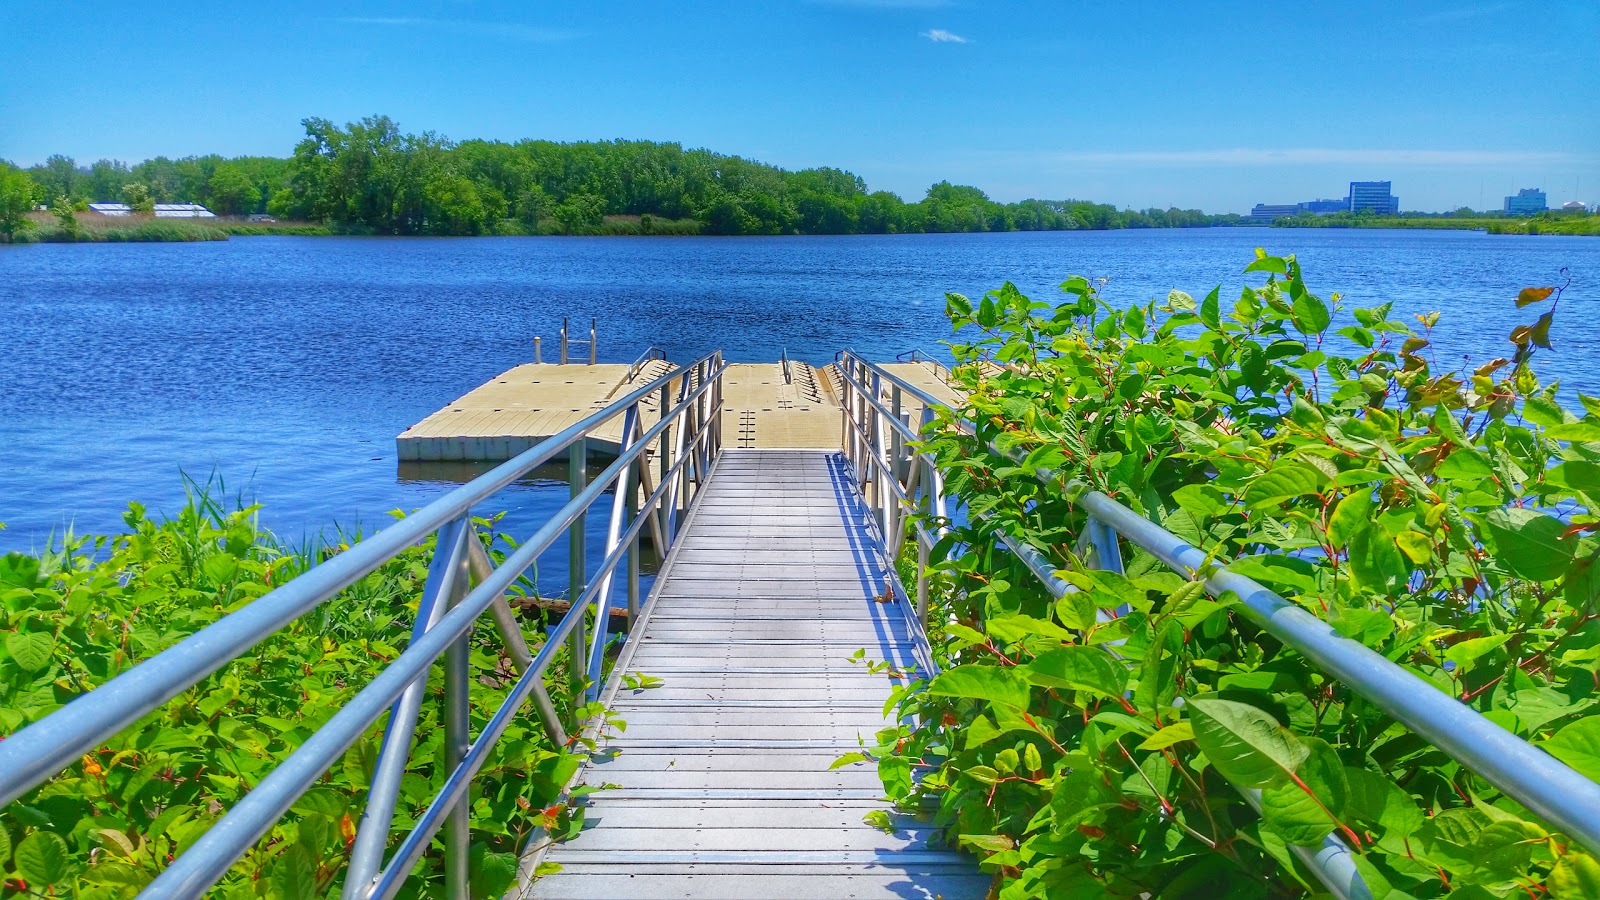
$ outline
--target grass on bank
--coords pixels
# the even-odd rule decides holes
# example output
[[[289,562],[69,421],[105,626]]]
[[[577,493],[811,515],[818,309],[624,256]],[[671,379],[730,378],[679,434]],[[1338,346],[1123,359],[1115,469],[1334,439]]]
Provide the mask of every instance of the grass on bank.
[[[26,217],[32,226],[16,233],[14,240],[18,243],[166,242],[220,241],[232,235],[327,235],[335,233],[327,226],[308,222],[251,222],[234,219],[167,219],[150,216],[107,217],[92,213],[76,213],[69,220],[50,212],[33,212]]]
[[[1558,235],[1600,236],[1600,215],[1557,215],[1526,218],[1509,218],[1487,217],[1480,218],[1396,217],[1375,217],[1342,215],[1285,217],[1272,222],[1275,227],[1304,228],[1369,228],[1392,229],[1465,230],[1483,231],[1491,234]]]

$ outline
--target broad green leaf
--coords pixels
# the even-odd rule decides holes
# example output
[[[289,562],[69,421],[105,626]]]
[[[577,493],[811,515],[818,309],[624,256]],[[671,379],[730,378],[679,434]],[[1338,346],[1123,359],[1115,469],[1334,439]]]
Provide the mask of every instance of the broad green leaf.
[[[1022,669],[1032,683],[1047,687],[1062,687],[1093,692],[1108,697],[1120,697],[1125,689],[1127,678],[1126,668],[1114,660],[1107,652],[1097,647],[1071,646],[1042,653]]]
[[[1371,489],[1363,488],[1345,497],[1339,501],[1329,519],[1328,530],[1329,540],[1336,549],[1344,549],[1347,545],[1350,537],[1366,525],[1370,519],[1374,503],[1373,495]]]
[[[1251,508],[1258,509],[1278,504],[1289,499],[1320,492],[1327,479],[1323,473],[1310,466],[1294,463],[1279,464],[1253,482],[1245,492],[1245,498]]]
[[[864,815],[863,822],[888,834],[893,834],[896,830],[889,812],[882,809],[870,810]]]
[[[1229,509],[1229,501],[1224,493],[1211,485],[1192,484],[1183,486],[1172,492],[1172,496],[1179,508],[1187,511],[1202,519],[1208,519],[1222,514]]]
[[[1495,472],[1487,457],[1478,451],[1470,448],[1457,448],[1448,455],[1435,471],[1439,477],[1454,481],[1479,480],[1493,476]]]
[[[37,632],[14,632],[5,636],[4,644],[8,653],[20,668],[28,672],[35,672],[47,668],[51,662],[55,642],[53,635]]]
[[[1383,528],[1375,523],[1357,530],[1350,540],[1346,555],[1356,581],[1366,589],[1382,593],[1388,593],[1405,585],[1412,567],[1402,554],[1394,538]]]
[[[1546,480],[1552,484],[1591,494],[1595,499],[1600,500],[1600,464],[1592,462],[1575,460],[1562,463],[1549,470],[1546,474]]]
[[[1381,836],[1403,837],[1412,833],[1422,825],[1425,817],[1414,799],[1389,778],[1365,770],[1346,767],[1345,774],[1349,795],[1347,808],[1350,815],[1359,821],[1377,828]]]
[[[1188,701],[1197,744],[1217,771],[1238,787],[1264,788],[1281,782],[1308,757],[1310,750],[1266,712],[1244,703],[1198,696]]]
[[[1571,562],[1575,547],[1574,542],[1561,540],[1566,527],[1561,520],[1534,510],[1516,507],[1491,510],[1486,517],[1488,528],[1494,539],[1497,550],[1495,557],[1499,563],[1514,574],[1536,581],[1546,581],[1560,576]]]
[[[1023,757],[1023,763],[1030,772],[1039,772],[1043,767],[1043,762],[1042,757],[1038,748],[1035,744],[1031,743],[1026,745]]]
[[[1261,796],[1262,812],[1266,823],[1289,843],[1313,847],[1335,829],[1344,813],[1349,795],[1342,762],[1330,746],[1315,738],[1303,738],[1302,743],[1309,749],[1309,754],[1292,777],[1264,787]]]
[[[1030,686],[1024,675],[1016,670],[994,666],[968,664],[944,671],[931,681],[928,689],[931,694],[985,700],[1019,708],[1027,708],[1030,698]]]
[[[1279,257],[1265,255],[1258,249],[1258,258],[1249,264],[1244,270],[1247,273],[1259,271],[1264,271],[1277,274],[1287,274],[1287,265],[1285,260]]]
[[[970,645],[985,645],[988,641],[987,637],[975,629],[959,623],[949,623],[944,626],[945,633],[949,636]]]
[[[1326,304],[1319,298],[1306,292],[1294,300],[1292,320],[1299,331],[1308,335],[1320,334],[1327,329],[1331,321],[1331,314]]]
[[[69,849],[66,841],[54,833],[47,831],[35,831],[16,845],[14,863],[17,873],[38,889],[62,883],[69,877]]]
[[[897,800],[909,795],[912,785],[911,764],[909,759],[902,756],[885,756],[879,760],[878,769],[880,778],[890,799]]]
[[[108,861],[93,865],[82,873],[82,881],[92,884],[110,887],[125,887],[140,888],[152,881],[152,876],[139,868],[122,862]]]
[[[316,863],[310,853],[300,844],[291,845],[280,854],[271,866],[269,881],[278,897],[316,897]]]
[[[1511,638],[1511,634],[1499,634],[1462,641],[1451,646],[1444,652],[1445,659],[1454,663],[1464,672],[1470,670],[1474,661],[1504,644]]]
[[[1552,900],[1591,900],[1600,896],[1600,863],[1592,856],[1570,844],[1569,849],[1557,862],[1545,883]]]
[[[1226,570],[1231,574],[1247,577],[1270,587],[1285,588],[1291,593],[1311,593],[1316,589],[1315,568],[1306,560],[1275,554],[1259,554],[1237,558],[1226,566]]]
[[[1196,309],[1196,303],[1191,295],[1183,291],[1174,289],[1169,291],[1168,304],[1176,310],[1181,311],[1192,311]]]
[[[469,853],[470,891],[472,897],[501,897],[516,880],[518,857],[515,853],[495,853],[483,844],[474,844]]]
[[[1600,782],[1600,716],[1589,716],[1565,726],[1551,738],[1540,743],[1540,747],[1589,779]]]
[[[1170,619],[1161,625],[1147,651],[1138,672],[1138,683],[1133,691],[1132,701],[1135,707],[1146,714],[1161,715],[1174,701],[1177,694],[1177,677],[1182,636],[1181,624]]]
[[[1161,750],[1183,741],[1193,740],[1195,736],[1192,724],[1185,721],[1166,726],[1151,735],[1138,745],[1138,749],[1145,750]]]
[[[1220,309],[1219,298],[1220,288],[1213,288],[1200,304],[1199,317],[1202,323],[1209,329],[1213,331],[1220,331]]]

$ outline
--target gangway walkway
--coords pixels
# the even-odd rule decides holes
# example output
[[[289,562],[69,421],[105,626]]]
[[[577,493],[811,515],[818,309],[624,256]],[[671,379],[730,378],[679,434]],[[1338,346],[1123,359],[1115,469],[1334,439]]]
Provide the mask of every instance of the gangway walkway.
[[[863,817],[873,809],[889,809],[874,767],[860,764],[830,771],[830,763],[890,723],[883,716],[893,677],[850,660],[857,649],[900,670],[916,665],[915,644],[900,603],[885,602],[885,560],[841,455],[833,452],[725,449],[643,613],[640,639],[630,643],[618,669],[663,679],[661,687],[621,692],[613,707],[627,729],[606,738],[604,752],[582,772],[583,783],[619,785],[588,796],[583,832],[545,856],[563,869],[533,883],[531,897],[555,898],[982,898],[989,883],[969,857],[929,845],[933,830],[908,816],[892,815],[892,834],[868,825]]]

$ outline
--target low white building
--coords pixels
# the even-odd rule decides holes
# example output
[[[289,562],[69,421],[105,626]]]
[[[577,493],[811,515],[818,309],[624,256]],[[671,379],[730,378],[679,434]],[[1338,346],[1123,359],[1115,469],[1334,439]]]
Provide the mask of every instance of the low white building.
[[[154,216],[158,218],[216,218],[215,214],[200,204],[170,204],[156,203],[154,207]],[[125,217],[132,214],[132,208],[126,203],[102,203],[87,204],[92,212],[111,217]]]

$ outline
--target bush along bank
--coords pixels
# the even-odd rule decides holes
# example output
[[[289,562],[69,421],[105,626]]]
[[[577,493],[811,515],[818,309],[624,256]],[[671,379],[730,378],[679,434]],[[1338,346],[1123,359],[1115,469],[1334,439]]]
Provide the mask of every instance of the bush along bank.
[[[132,897],[405,648],[431,556],[431,539],[390,561],[106,743],[60,774],[0,810],[0,897],[72,897],[96,900]],[[256,527],[253,509],[228,511],[199,495],[169,521],[152,520],[135,504],[126,516],[127,534],[90,540],[73,538],[40,555],[8,554],[0,563],[0,736],[12,733],[297,575],[346,544],[290,552]],[[381,718],[209,894],[226,898],[301,898],[337,896],[382,737]],[[474,782],[471,821],[473,897],[498,896],[514,882],[518,850],[536,827],[561,835],[579,826],[555,800],[579,758],[552,745],[532,716],[514,719]],[[444,783],[444,730],[439,721],[440,678],[431,678],[395,817],[391,852]],[[476,734],[503,699],[516,676],[490,624],[473,636],[470,725]],[[438,852],[428,852],[400,896],[442,896],[443,868]],[[496,564],[512,545],[503,536],[486,543]],[[547,688],[564,704],[568,685],[554,678]],[[542,629],[534,622],[525,630],[536,649]],[[492,534],[492,521],[478,520],[479,528]]]
[[[1397,321],[1388,306],[1349,310],[1309,292],[1297,261],[1260,252],[1245,270],[1267,276],[1232,302],[1174,291],[1163,301],[1117,310],[1085,278],[1067,280],[1061,305],[1033,302],[1008,284],[978,301],[948,296],[949,319],[974,341],[955,344],[955,379],[968,399],[931,425],[925,443],[969,513],[942,539],[931,556],[935,590],[930,626],[943,673],[898,690],[899,711],[918,724],[887,729],[860,756],[877,759],[887,794],[908,808],[934,809],[934,823],[996,873],[999,897],[1295,897],[1325,894],[1288,848],[1341,837],[1375,897],[1600,897],[1600,865],[1577,844],[1251,624],[1228,593],[1219,598],[1129,546],[1124,575],[1089,569],[1072,551],[1084,517],[1069,501],[1069,480],[1103,491],[1239,572],[1260,582],[1592,779],[1600,780],[1600,640],[1595,499],[1600,497],[1600,400],[1583,396],[1581,412],[1564,409],[1530,364],[1548,349],[1562,290],[1530,287],[1513,300],[1531,319],[1510,334],[1511,355],[1461,373],[1436,367],[1429,345],[1438,314]],[[1037,545],[1076,589],[1057,602],[1000,544],[1002,534]],[[1261,788],[1259,814],[1230,783]]]

